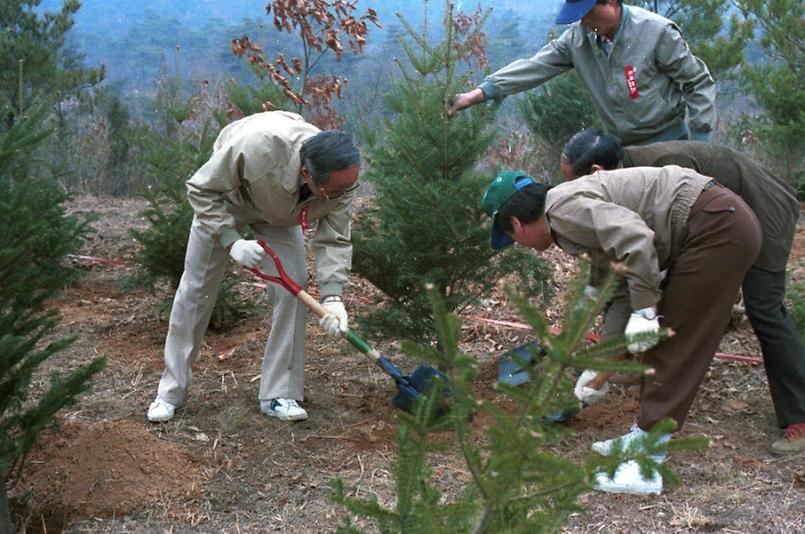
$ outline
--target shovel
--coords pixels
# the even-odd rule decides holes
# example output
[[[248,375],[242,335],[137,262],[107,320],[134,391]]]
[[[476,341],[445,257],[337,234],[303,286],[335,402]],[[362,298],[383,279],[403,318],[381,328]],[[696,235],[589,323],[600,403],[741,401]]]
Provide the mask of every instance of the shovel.
[[[410,376],[402,374],[400,370],[384,356],[351,330],[342,335],[352,346],[371,359],[387,374],[393,378],[397,387],[397,393],[393,399],[393,404],[406,412],[413,413],[415,401],[426,397],[433,386],[441,386],[443,401],[449,394],[446,375],[433,367],[423,365],[416,368]],[[293,281],[285,271],[276,253],[263,240],[257,240],[259,244],[273,260],[279,276],[270,276],[263,273],[258,268],[248,269],[261,279],[277,283],[293,294],[317,316],[322,319],[327,313],[324,307]],[[440,402],[437,411],[437,415],[442,415],[445,410],[445,402]]]

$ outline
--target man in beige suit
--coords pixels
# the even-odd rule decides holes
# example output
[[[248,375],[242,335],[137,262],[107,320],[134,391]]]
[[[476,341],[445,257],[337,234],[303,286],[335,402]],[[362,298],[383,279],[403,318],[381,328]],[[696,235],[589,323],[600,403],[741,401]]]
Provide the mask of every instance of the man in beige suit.
[[[160,381],[157,396],[148,409],[149,422],[169,421],[185,398],[192,379],[191,367],[199,350],[225,272],[228,256],[243,266],[274,274],[275,269],[256,239],[262,239],[275,250],[289,276],[304,287],[306,277],[303,229],[317,222],[311,245],[315,259],[317,280],[327,314],[320,323],[332,336],[339,336],[348,329],[348,317],[340,297],[351,265],[352,247],[350,239],[351,208],[358,182],[360,157],[348,134],[337,131],[320,131],[297,114],[279,111],[251,115],[225,127],[217,138],[211,158],[187,181],[188,199],[195,213],[188,242],[184,272],[174,299],[165,347],[165,370]],[[273,314],[263,362],[259,393],[260,407],[265,414],[287,420],[304,420],[308,414],[297,402],[303,400],[307,308],[283,288],[273,288]],[[245,239],[240,232],[248,225],[256,240]]]

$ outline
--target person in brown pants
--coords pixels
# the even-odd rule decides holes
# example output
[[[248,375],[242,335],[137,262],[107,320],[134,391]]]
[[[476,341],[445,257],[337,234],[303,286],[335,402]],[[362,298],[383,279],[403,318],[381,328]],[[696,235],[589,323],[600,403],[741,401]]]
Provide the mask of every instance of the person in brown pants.
[[[692,208],[681,235],[678,255],[673,263],[667,285],[658,304],[658,314],[663,317],[662,326],[669,328],[678,334],[645,353],[644,363],[657,372],[645,378],[640,393],[640,415],[637,426],[646,430],[662,418],[672,417],[681,428],[701,382],[706,374],[729,320],[736,292],[760,249],[761,239],[759,224],[754,214],[737,195],[719,185],[711,185],[702,191]]]
[[[624,334],[630,339],[629,352],[645,354],[645,361],[656,373],[642,382],[639,420],[630,432],[616,440],[624,446],[646,435],[651,425],[664,418],[673,418],[680,429],[728,324],[735,294],[761,248],[761,227],[755,215],[740,197],[693,170],[675,166],[645,167],[598,172],[551,188],[518,171],[508,171],[497,176],[486,191],[481,206],[492,219],[492,248],[503,248],[513,242],[541,251],[555,244],[573,256],[588,255],[592,263],[591,286],[601,282],[612,262],[622,263],[625,272],[623,286],[616,292],[605,319],[604,336]],[[595,488],[605,491],[639,493],[661,493],[662,479],[658,472],[645,481],[635,460],[622,463],[612,477],[598,473]],[[676,331],[676,336],[658,345],[655,335],[661,324]],[[594,443],[592,449],[601,454],[611,454],[616,439]],[[662,289],[664,271],[672,271],[666,286]]]
[[[805,451],[805,348],[795,323],[785,305],[787,266],[800,213],[800,206],[794,188],[757,161],[727,146],[693,141],[674,141],[654,143],[649,145],[621,147],[615,138],[596,128],[589,128],[574,134],[563,147],[560,159],[560,167],[565,179],[570,180],[601,170],[646,166],[659,167],[672,164],[692,169],[701,174],[712,177],[720,184],[739,195],[755,213],[761,225],[763,236],[762,250],[745,276],[741,288],[747,316],[759,342],[778,426],[782,429],[781,436],[771,443],[770,451],[777,455],[794,454]],[[579,399],[586,403],[593,402],[604,395],[607,387],[596,389],[577,387]],[[586,370],[582,375],[587,383],[596,373]]]

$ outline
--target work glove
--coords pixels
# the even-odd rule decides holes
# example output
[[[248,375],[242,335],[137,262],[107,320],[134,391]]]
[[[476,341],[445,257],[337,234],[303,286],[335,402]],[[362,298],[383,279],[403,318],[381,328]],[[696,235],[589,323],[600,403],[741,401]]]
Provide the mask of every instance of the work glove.
[[[230,255],[235,261],[244,266],[251,269],[258,267],[266,256],[266,252],[259,244],[256,240],[251,240],[239,239],[233,243],[230,249]]]
[[[582,294],[576,304],[579,309],[583,304],[588,303],[595,301],[598,297],[600,292],[596,287],[590,285],[586,285]]]
[[[599,294],[599,290],[595,287],[590,285],[586,285],[583,293],[583,297],[589,300],[593,300],[597,298]]]
[[[605,382],[599,390],[586,386],[599,374],[595,371],[591,370],[585,370],[577,380],[574,390],[574,396],[586,405],[590,405],[599,401],[609,392],[610,386],[608,382]]]
[[[342,334],[346,334],[348,330],[348,315],[340,296],[327,296],[322,301],[322,305],[328,314],[320,319],[319,324],[331,336],[340,338]]]
[[[626,326],[624,333],[626,337],[630,342],[627,347],[629,352],[635,354],[644,352],[655,346],[659,341],[659,318],[654,308],[649,307],[633,311]],[[631,341],[635,336],[649,333],[652,332],[656,335],[637,341]]]
[[[580,311],[584,306],[584,305],[594,301],[599,295],[599,290],[595,287],[590,285],[586,285],[584,290],[581,296],[574,306],[574,311]]]

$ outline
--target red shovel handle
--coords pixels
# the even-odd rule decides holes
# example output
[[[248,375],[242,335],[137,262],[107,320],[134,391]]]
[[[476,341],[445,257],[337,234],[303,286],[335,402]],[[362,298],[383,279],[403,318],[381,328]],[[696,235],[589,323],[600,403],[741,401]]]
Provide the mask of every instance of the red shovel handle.
[[[285,288],[305,304],[313,313],[319,317],[324,317],[327,313],[323,306],[312,297],[286,273],[281,263],[277,254],[262,240],[258,240],[258,243],[272,259],[277,270],[278,276],[267,275],[256,268],[250,268],[249,270],[261,279],[277,283]]]
[[[262,240],[257,240],[258,243],[272,259],[275,265],[278,275],[279,276],[274,276],[266,275],[256,268],[250,268],[249,270],[261,279],[274,282],[280,284],[294,295],[297,295],[304,290],[285,272],[277,254]]]

